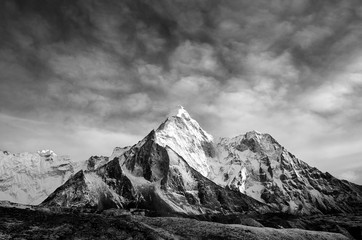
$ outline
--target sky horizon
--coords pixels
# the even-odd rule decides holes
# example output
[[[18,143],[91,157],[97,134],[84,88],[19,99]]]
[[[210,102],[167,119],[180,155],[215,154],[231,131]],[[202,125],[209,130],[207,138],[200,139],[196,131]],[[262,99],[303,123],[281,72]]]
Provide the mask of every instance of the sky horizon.
[[[0,149],[18,152],[51,149],[61,155],[68,155],[77,160],[86,160],[92,155],[110,155],[113,148],[136,144],[150,131],[162,123],[172,109],[181,104],[205,130],[216,137],[232,137],[253,130],[271,134],[277,141],[300,159],[324,172],[328,172],[336,176],[362,185],[362,2],[355,0],[338,1],[306,0],[225,0],[186,0],[182,1],[152,0],[97,1],[65,0],[5,0],[0,2],[0,134]]]

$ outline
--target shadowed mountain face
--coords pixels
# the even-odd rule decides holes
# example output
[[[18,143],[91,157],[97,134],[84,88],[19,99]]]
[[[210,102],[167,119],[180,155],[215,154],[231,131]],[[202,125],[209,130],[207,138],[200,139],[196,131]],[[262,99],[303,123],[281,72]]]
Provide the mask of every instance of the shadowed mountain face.
[[[278,211],[301,214],[336,212],[352,212],[362,201],[362,194],[360,186],[344,181],[339,180],[310,166],[297,158],[283,147],[272,136],[253,131],[231,139],[223,138],[217,142],[199,126],[181,106],[176,115],[167,118],[156,131],[152,130],[148,136],[130,148],[118,149],[111,160],[103,165],[104,157],[100,165],[78,173],[45,200],[43,206],[87,207],[100,210],[113,207],[124,208],[145,208],[160,214],[176,213],[186,215],[199,215],[215,213],[252,212],[263,212]]]

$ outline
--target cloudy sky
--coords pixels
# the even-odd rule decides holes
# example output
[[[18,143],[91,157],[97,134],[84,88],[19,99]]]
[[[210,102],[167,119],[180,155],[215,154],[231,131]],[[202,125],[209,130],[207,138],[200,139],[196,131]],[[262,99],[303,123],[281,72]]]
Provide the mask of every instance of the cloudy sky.
[[[253,129],[271,134],[290,151],[304,161],[336,176],[362,184],[362,2],[358,0],[193,0],[88,0],[1,0],[0,8],[0,149],[18,152],[50,148],[59,154],[67,154],[78,160],[87,158],[91,155],[110,155],[114,147],[134,144],[164,120],[168,113],[178,105],[183,105],[204,129],[215,136],[235,136]]]

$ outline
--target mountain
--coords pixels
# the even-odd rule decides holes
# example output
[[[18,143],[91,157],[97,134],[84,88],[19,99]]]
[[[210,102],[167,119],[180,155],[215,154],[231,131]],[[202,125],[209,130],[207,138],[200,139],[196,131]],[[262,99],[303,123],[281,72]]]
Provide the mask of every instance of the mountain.
[[[282,146],[269,134],[264,134],[254,131],[232,138],[221,138],[217,144],[217,157],[212,160],[212,170],[208,177],[221,186],[227,187],[241,192],[271,206],[278,208],[284,212],[307,214],[315,213],[340,212],[353,212],[357,206],[362,203],[362,192],[360,186],[354,184],[347,181],[339,180],[328,173],[324,173],[314,167],[310,166],[296,157]]]
[[[94,170],[104,165],[112,159],[123,154],[129,147],[122,148],[116,147],[110,157],[104,156],[92,156],[86,160],[77,161],[73,160],[68,156],[60,156],[56,154],[51,150],[43,150],[33,153],[26,152],[22,153],[11,153],[7,151],[0,151],[0,201],[10,201],[16,203],[35,205],[39,204],[43,201],[56,189],[66,182],[72,176],[80,170]]]
[[[247,212],[263,212],[270,211],[269,207],[239,192],[222,188],[201,174],[189,165],[183,158],[167,145],[162,147],[158,142],[156,131],[151,131],[145,138],[123,153],[120,157],[116,157],[111,161],[95,170],[80,171],[52,194],[41,205],[51,207],[57,206],[62,207],[79,207],[97,210],[114,207],[135,208],[143,208],[164,215],[170,214],[193,215],[200,215],[208,213]],[[167,121],[175,121],[174,117]]]
[[[110,158],[93,158],[87,170],[79,172],[44,201],[44,206],[87,206],[97,209],[113,206],[130,208],[137,206],[157,212],[167,212],[196,215],[211,212],[238,212],[253,211],[257,212],[278,211],[296,214],[305,214],[333,212],[351,212],[362,202],[361,186],[334,178],[328,173],[324,173],[297,158],[277,142],[272,136],[254,131],[232,138],[222,138],[216,141],[191,117],[184,108],[180,107],[176,113],[168,117],[156,130],[152,130],[145,138],[132,147],[116,148]]]
[[[205,132],[196,121],[192,119],[185,109],[181,107],[175,115],[168,118],[156,131],[156,142],[171,148],[199,172],[220,186],[245,194],[257,200],[281,211],[296,214],[305,214],[335,212],[353,212],[362,202],[362,194],[361,187],[350,182],[337,179],[328,173],[324,173],[302,161],[289,152],[270,135],[253,131],[231,138],[222,138],[215,141],[212,136]]]
[[[282,146],[270,135],[253,131],[231,138],[221,138],[216,140],[199,126],[184,108],[180,107],[176,112],[168,117],[156,130],[152,130],[146,137],[131,147],[115,148],[110,157],[93,156],[86,161],[84,167],[49,196],[41,205],[46,206],[77,207],[101,210],[108,208],[143,208],[161,214],[173,213],[191,215],[201,215],[209,213],[260,212],[276,211],[301,214],[344,212],[356,211],[362,203],[362,187],[349,182],[338,179],[311,166],[300,160]],[[15,165],[7,169],[16,169]]]
[[[69,177],[77,171],[80,166],[77,163],[71,162],[69,156],[59,156],[50,150],[42,150],[34,153],[25,152],[25,153],[14,154],[7,151],[0,151],[0,200],[4,200],[26,204],[39,204],[58,187],[64,183]]]

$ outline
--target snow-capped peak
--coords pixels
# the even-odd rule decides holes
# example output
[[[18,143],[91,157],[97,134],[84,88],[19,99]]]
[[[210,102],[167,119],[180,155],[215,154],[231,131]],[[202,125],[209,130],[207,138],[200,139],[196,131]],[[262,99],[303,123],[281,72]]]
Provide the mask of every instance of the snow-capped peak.
[[[214,154],[213,151],[213,137],[201,128],[197,121],[194,120],[184,108],[181,106],[177,109],[177,113],[168,117],[165,122],[161,124],[155,132],[156,136],[156,142],[162,146],[168,146],[181,156],[195,169],[205,176],[209,173],[209,167],[207,158]]]

